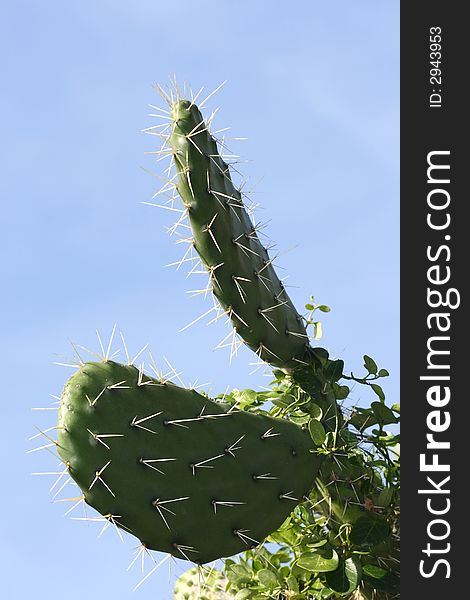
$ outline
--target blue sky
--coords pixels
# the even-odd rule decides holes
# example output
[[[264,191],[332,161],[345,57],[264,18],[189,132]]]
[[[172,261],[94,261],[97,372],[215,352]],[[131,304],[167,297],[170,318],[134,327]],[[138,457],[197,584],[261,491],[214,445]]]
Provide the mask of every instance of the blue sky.
[[[163,171],[146,152],[156,148],[156,140],[139,132],[156,122],[148,117],[148,104],[161,104],[152,86],[174,76],[198,89],[203,85],[208,92],[228,80],[207,108],[221,107],[214,124],[249,140],[233,143],[233,150],[249,161],[240,165],[256,202],[260,202],[259,219],[269,220],[268,233],[284,253],[279,262],[289,276],[290,296],[300,308],[312,294],[333,311],[323,316],[324,346],[346,360],[347,368],[359,372],[365,352],[392,373],[384,385],[390,402],[398,402],[399,254],[399,25],[398,2],[296,1],[275,9],[267,2],[213,0],[168,2],[83,1],[74,3],[45,0],[39,3],[18,0],[3,5],[0,25],[2,152],[1,316],[3,380],[3,473],[7,485],[1,499],[3,513],[0,592],[3,597],[76,600],[88,596],[127,599],[140,574],[126,572],[135,544],[129,538],[123,546],[111,530],[98,540],[95,528],[63,517],[64,505],[49,503],[47,478],[31,477],[31,471],[53,470],[55,460],[44,453],[25,455],[35,428],[53,425],[52,413],[30,412],[32,406],[46,406],[61,389],[70,372],[51,363],[72,354],[68,339],[97,348],[96,327],[107,337],[116,322],[134,352],[149,341],[158,363],[166,356],[188,382],[210,382],[214,394],[229,387],[258,387],[268,381],[259,372],[251,376],[253,357],[246,350],[229,366],[227,352],[211,350],[228,331],[222,324],[208,327],[203,322],[179,334],[178,330],[210,307],[202,298],[191,298],[184,292],[199,284],[163,266],[180,258],[182,250],[165,234],[170,215],[144,205],[158,188],[158,180],[147,172]],[[171,597],[166,570],[135,592],[135,597]],[[355,401],[367,401],[364,390],[356,388],[351,395]],[[174,575],[183,571],[181,563],[173,569]]]

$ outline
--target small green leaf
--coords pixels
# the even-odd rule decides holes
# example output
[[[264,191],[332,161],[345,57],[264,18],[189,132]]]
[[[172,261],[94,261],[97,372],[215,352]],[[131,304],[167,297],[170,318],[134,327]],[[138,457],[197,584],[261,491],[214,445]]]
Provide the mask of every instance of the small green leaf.
[[[270,399],[273,405],[274,405],[281,408],[286,408],[290,403],[284,396],[280,396],[278,397],[272,398]]]
[[[312,349],[311,354],[316,358],[317,358],[321,365],[324,365],[327,361],[329,357],[329,355],[328,351],[323,348],[321,348],[317,347],[317,348]]]
[[[376,401],[371,403],[371,407],[373,411],[375,417],[378,423],[382,425],[395,424],[399,422],[397,418],[393,413],[391,409],[381,402]]]
[[[321,540],[310,542],[309,540],[307,544],[309,548],[318,548],[323,546],[328,543],[328,540],[326,539],[321,539]]]
[[[358,444],[359,439],[357,435],[348,429],[340,429],[338,433],[339,435],[339,439],[340,439],[342,443],[351,445],[352,446],[356,447]]]
[[[248,589],[245,588],[238,591],[234,598],[234,600],[246,600],[252,597],[252,591]]]
[[[365,546],[374,546],[385,540],[390,534],[390,528],[387,522],[381,518],[371,516],[363,516],[358,518],[351,531],[350,540],[354,545]]]
[[[400,415],[400,404],[398,403],[391,405],[391,409],[395,412],[399,413]]]
[[[291,399],[290,401],[289,395],[281,394],[282,393],[277,394],[273,393],[269,395],[264,392],[258,394],[258,403],[264,403],[271,402],[275,406],[285,408],[291,404]],[[270,407],[264,407],[267,409]]]
[[[290,416],[290,421],[297,424],[298,425],[303,425],[310,421],[310,416],[307,414],[293,414],[291,415]]]
[[[378,377],[387,377],[389,376],[389,372],[385,369],[380,369],[378,372]]]
[[[256,402],[257,398],[257,392],[251,389],[246,389],[241,391],[239,395],[239,399],[240,403],[249,404]]]
[[[337,400],[341,400],[345,399],[349,396],[350,390],[349,386],[345,385],[342,385],[334,384],[334,389],[335,395]]]
[[[341,559],[337,569],[326,574],[326,581],[329,587],[342,595],[351,594],[358,586],[362,576],[362,572],[361,563],[358,557],[355,556],[347,558],[346,560]]]
[[[278,573],[280,581],[281,580],[283,580],[287,578],[287,577],[290,573],[290,567],[285,565],[280,568]],[[292,557],[289,557],[289,561],[290,559]]]
[[[321,422],[315,419],[311,419],[309,422],[308,427],[310,435],[314,443],[318,446],[322,445],[325,441],[326,433],[324,428]]]
[[[383,576],[386,572],[384,569],[379,567],[379,566],[371,564],[365,564],[363,570],[365,572],[363,573],[375,578],[379,578]]]
[[[340,359],[336,360],[330,361],[325,371],[325,378],[331,382],[335,382],[342,377],[344,368],[344,361]]]
[[[307,406],[308,412],[312,418],[313,419],[319,420],[322,418],[323,412],[320,406],[314,403],[315,402],[310,402]]]
[[[338,556],[335,550],[330,548],[331,549],[321,549],[315,552],[306,552],[301,555],[296,564],[301,568],[310,572],[316,572],[314,573],[334,571],[337,567],[339,562]]]
[[[370,384],[370,385],[373,390],[377,395],[382,402],[386,401],[385,400],[385,394],[381,386],[377,384],[373,383]]]
[[[391,593],[395,593],[399,591],[399,577],[393,573],[375,565],[368,564],[363,566],[364,575],[363,580],[369,584],[373,588],[377,590]]]
[[[271,590],[278,586],[279,583],[275,574],[270,570],[265,568],[260,570],[257,574],[258,579],[261,585]]]
[[[305,305],[305,308],[310,311],[311,311],[315,310],[315,306],[312,304],[309,303]]]
[[[232,584],[238,585],[244,583],[249,583],[252,579],[252,571],[245,566],[241,564],[233,564],[228,567],[226,567],[225,571],[228,579]]]
[[[280,550],[271,556],[276,559],[278,563],[286,563],[290,562],[291,558],[290,554],[287,550],[285,551]]]
[[[377,423],[376,417],[371,409],[356,408],[354,412],[351,415],[349,420],[353,426],[360,431],[361,431]]]
[[[367,355],[364,355],[363,360],[364,358],[364,366],[370,375],[371,374],[376,374],[378,369],[377,365],[373,359]]]
[[[319,305],[318,308],[321,312],[325,312],[326,313],[331,311],[331,308],[325,305]]]
[[[291,546],[295,546],[298,542],[300,537],[295,528],[291,527],[290,528],[272,533],[269,537],[270,541],[280,544],[286,544]]]
[[[393,498],[394,493],[394,489],[389,487],[381,491],[377,499],[377,506],[385,508],[389,506]]]
[[[298,583],[297,578],[293,576],[289,576],[286,581],[288,589],[292,592],[297,593],[299,592],[299,587]]]

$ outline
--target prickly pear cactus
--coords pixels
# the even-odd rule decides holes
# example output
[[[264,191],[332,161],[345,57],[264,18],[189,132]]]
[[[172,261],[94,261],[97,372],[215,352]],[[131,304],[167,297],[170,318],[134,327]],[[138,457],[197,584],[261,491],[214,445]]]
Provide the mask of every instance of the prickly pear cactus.
[[[228,581],[225,577],[222,572],[216,569],[210,569],[202,573],[198,567],[194,567],[184,573],[177,579],[174,589],[174,600],[230,600],[234,598],[236,592],[232,592],[226,591]]]
[[[82,490],[86,502],[97,510],[111,522],[138,537],[146,548],[170,553],[176,557],[203,563],[238,553],[260,543],[268,534],[277,529],[312,486],[321,461],[307,432],[289,421],[245,412],[225,412],[221,406],[196,392],[150,378],[133,366],[108,361],[99,363],[86,363],[69,380],[65,386],[60,404],[57,447],[70,475]]]
[[[228,165],[220,155],[216,142],[209,132],[201,113],[195,104],[187,100],[178,100],[171,105],[172,131],[168,141],[173,154],[178,174],[177,188],[188,214],[194,238],[194,246],[209,273],[213,293],[231,320],[236,331],[249,347],[264,361],[282,368],[293,368],[304,362],[309,343],[303,320],[293,305],[282,283],[276,273],[267,251],[260,241],[257,228],[252,222],[244,206],[242,193],[233,185]]]
[[[122,365],[109,359],[114,329],[106,353],[100,362],[85,362],[79,357],[78,371],[66,382],[60,402],[56,441],[43,432],[49,443],[32,451],[55,446],[65,467],[52,487],[51,492],[67,472],[81,489],[83,501],[97,510],[107,522],[137,537],[142,542],[137,558],[154,549],[199,565],[179,577],[175,589],[175,600],[228,600],[232,598],[308,598],[393,599],[398,591],[399,529],[399,454],[394,449],[400,439],[383,427],[398,423],[399,406],[385,407],[383,390],[375,381],[389,374],[364,355],[365,376],[344,375],[344,361],[330,358],[326,350],[310,346],[304,323],[289,298],[243,202],[243,193],[233,184],[230,171],[195,102],[182,99],[177,91],[166,98],[170,106],[170,134],[161,134],[169,147],[158,151],[171,155],[176,166],[176,188],[183,201],[193,234],[191,242],[209,273],[211,289],[242,340],[264,361],[277,367],[270,392],[234,391],[219,401],[148,375],[132,364]],[[347,398],[350,388],[340,382],[341,378],[371,387],[380,400],[349,414],[340,403]],[[226,558],[223,573],[200,566],[215,559],[244,552],[237,560]],[[262,409],[268,399],[273,406]]]

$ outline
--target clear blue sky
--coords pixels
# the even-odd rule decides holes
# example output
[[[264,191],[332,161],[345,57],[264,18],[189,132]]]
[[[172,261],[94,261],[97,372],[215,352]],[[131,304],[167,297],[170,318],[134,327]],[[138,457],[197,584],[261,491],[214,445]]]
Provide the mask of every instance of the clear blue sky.
[[[149,341],[158,362],[165,356],[191,381],[210,382],[214,393],[233,387],[257,387],[266,381],[261,374],[250,375],[252,358],[246,350],[229,368],[227,352],[211,350],[228,330],[202,323],[180,334],[178,330],[210,306],[183,293],[198,284],[163,266],[182,255],[164,232],[170,216],[140,203],[150,200],[159,182],[143,170],[162,171],[145,152],[155,148],[155,140],[139,132],[156,122],[148,117],[148,104],[160,102],[151,84],[166,83],[171,75],[209,91],[228,79],[209,107],[221,107],[214,125],[232,127],[233,136],[247,136],[249,141],[233,143],[235,151],[250,161],[240,166],[255,189],[254,200],[261,203],[260,219],[270,221],[268,233],[286,253],[279,261],[290,277],[292,299],[301,307],[312,293],[333,310],[323,317],[324,344],[333,355],[345,358],[348,369],[359,370],[365,352],[392,373],[384,386],[391,402],[398,402],[399,252],[399,150],[399,3],[372,0],[324,2],[304,0],[284,4],[268,2],[208,0],[175,2],[103,0],[15,2],[3,2],[0,24],[1,97],[1,240],[2,432],[3,473],[0,595],[5,598],[68,599],[99,598],[128,599],[139,574],[125,572],[135,544],[128,538],[123,546],[111,530],[97,541],[98,528],[64,518],[65,505],[49,503],[47,479],[29,475],[33,471],[54,470],[54,459],[43,453],[25,455],[34,427],[53,425],[52,413],[31,413],[31,406],[46,406],[60,390],[69,372],[50,363],[72,353],[67,339],[96,347],[95,328],[108,335],[116,321],[135,351]],[[170,598],[166,570],[133,594],[137,598]],[[353,390],[354,401],[366,400],[363,390]],[[172,572],[183,572],[181,563]]]

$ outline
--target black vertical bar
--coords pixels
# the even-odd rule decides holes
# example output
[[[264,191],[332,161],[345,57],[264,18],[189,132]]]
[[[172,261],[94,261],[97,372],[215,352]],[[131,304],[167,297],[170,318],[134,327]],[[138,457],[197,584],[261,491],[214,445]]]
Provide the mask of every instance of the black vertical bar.
[[[467,305],[470,252],[470,233],[468,223],[469,194],[465,187],[470,155],[465,143],[469,128],[468,108],[464,90],[468,85],[468,25],[463,13],[465,3],[427,0],[401,3],[401,345],[402,467],[402,598],[434,600],[463,597],[470,594],[466,581],[470,576],[466,541],[470,533],[468,514],[470,442],[469,395],[464,384],[470,367],[468,360],[470,329]]]

